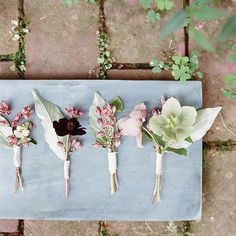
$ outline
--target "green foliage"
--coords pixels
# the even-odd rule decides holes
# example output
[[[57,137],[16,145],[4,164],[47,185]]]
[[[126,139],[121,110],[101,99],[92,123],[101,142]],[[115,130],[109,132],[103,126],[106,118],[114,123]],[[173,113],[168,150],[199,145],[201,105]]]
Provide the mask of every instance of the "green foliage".
[[[221,89],[222,92],[225,97],[233,99],[236,99],[236,92],[231,91],[233,90],[225,89]]]
[[[190,58],[186,56],[175,55],[172,57],[170,62],[168,62],[158,61],[157,59],[153,59],[150,63],[150,65],[154,67],[152,69],[153,73],[160,73],[163,69],[165,70],[169,70],[170,68],[172,75],[173,75],[175,80],[185,81],[190,79],[194,76],[196,76],[200,78],[203,78],[203,73],[200,71],[198,71],[199,66],[198,55],[194,52],[193,52]]]
[[[171,10],[173,8],[174,4],[174,2],[170,0],[156,0],[156,4],[159,10]]]
[[[108,34],[104,32],[101,32],[97,40],[97,44],[100,50],[100,54],[98,58],[97,59],[98,64],[100,64],[100,68],[101,68],[98,76],[99,78],[104,79],[106,78],[106,71],[112,68],[112,64],[113,60],[111,58],[111,54],[109,50],[108,51],[108,46],[109,38]]]
[[[187,26],[189,31],[190,37],[199,45],[205,50],[212,52],[216,52],[210,41],[204,32],[198,28],[198,23],[215,20],[224,17],[225,13],[211,6],[207,5],[215,1],[212,0],[199,0],[193,2],[190,6],[186,6],[185,9],[179,11],[171,15],[169,19],[160,32],[159,39],[163,40],[169,36],[182,27]],[[230,33],[229,27],[232,31],[234,25],[234,30],[236,33],[236,27],[232,19],[227,25],[226,29],[223,31],[227,31],[229,35]]]
[[[177,149],[169,147],[165,149],[167,150],[165,151],[175,153],[182,156],[187,156],[188,154],[187,149],[183,148]]]
[[[215,52],[215,49],[210,41],[204,32],[200,30],[198,30],[192,27],[190,27],[189,30],[189,36],[200,46],[204,49],[209,51],[211,52]]]
[[[144,9],[148,9],[151,8],[153,0],[139,0],[139,2],[142,6]]]
[[[185,25],[186,27],[186,22],[187,18],[186,11],[184,10],[180,10],[171,15],[169,19],[164,26],[161,31],[159,37],[160,40],[162,40],[168,37],[173,33],[179,29],[184,27]]]
[[[236,45],[235,43],[232,47],[232,53],[231,60],[236,63]]]
[[[195,21],[208,21],[215,20],[224,16],[224,13],[221,11],[217,9],[215,9],[209,6],[205,5],[196,6],[192,5],[191,7],[187,8],[187,11],[190,18]]]
[[[233,37],[236,35],[236,14],[232,16],[226,21],[226,22],[223,26],[219,34],[217,35],[216,40],[217,41],[224,41]]]
[[[236,75],[226,75],[224,78],[225,83],[226,83],[234,88],[236,88]],[[229,89],[221,89],[223,95],[228,98],[232,99],[236,99],[236,92],[233,91]]]
[[[111,101],[111,105],[115,106],[116,108],[116,112],[122,112],[124,109],[124,104],[120,97],[116,96],[118,97],[116,97]]]
[[[228,84],[233,87],[236,87],[236,75],[227,75],[224,77],[224,81]]]
[[[147,19],[152,22],[154,23],[155,22],[159,20],[160,20],[160,13],[157,12],[153,10],[149,10],[151,11],[148,11],[147,15]]]
[[[166,11],[168,11],[172,9],[174,5],[174,1],[172,0],[139,0],[140,5],[141,5],[145,10],[150,9],[147,14],[147,19],[153,23],[160,20],[162,14]]]

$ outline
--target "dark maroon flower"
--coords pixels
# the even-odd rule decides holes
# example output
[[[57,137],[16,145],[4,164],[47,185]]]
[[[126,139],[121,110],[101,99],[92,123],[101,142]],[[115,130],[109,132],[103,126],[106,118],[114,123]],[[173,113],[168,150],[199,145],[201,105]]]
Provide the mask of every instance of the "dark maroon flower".
[[[59,121],[54,121],[53,124],[54,129],[58,136],[73,135],[82,135],[86,134],[85,128],[80,125],[79,121],[75,118],[68,119],[66,118],[61,118],[63,119],[59,119]]]

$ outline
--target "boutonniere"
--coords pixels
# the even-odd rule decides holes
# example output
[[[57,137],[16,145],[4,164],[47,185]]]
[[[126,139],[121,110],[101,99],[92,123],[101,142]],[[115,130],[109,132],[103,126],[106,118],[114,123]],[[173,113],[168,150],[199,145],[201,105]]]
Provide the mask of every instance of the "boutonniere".
[[[34,97],[35,108],[36,114],[40,119],[44,130],[44,136],[45,140],[48,144],[51,149],[64,163],[65,194],[67,199],[69,193],[70,187],[70,155],[79,148],[81,148],[81,144],[79,136],[86,134],[85,128],[80,125],[79,119],[83,114],[79,109],[73,106],[65,109],[65,115],[60,109],[60,108],[49,101],[41,97],[37,91],[33,90],[32,92]]]
[[[120,144],[120,140],[121,134],[120,130],[118,128],[116,120],[116,113],[123,111],[123,102],[119,97],[115,97],[110,103],[103,99],[101,95],[97,91],[94,95],[93,102],[89,110],[89,125],[93,132],[96,138],[96,143],[92,146],[97,147],[101,147],[106,148],[108,155],[108,168],[110,176],[110,186],[111,194],[113,194],[117,191],[118,187],[117,166],[117,149]]]
[[[162,97],[162,110],[154,109],[152,112],[152,116],[147,120],[143,117],[140,114],[145,115],[146,107],[143,103],[135,107],[134,111],[127,117],[121,118],[118,123],[123,135],[127,135],[136,136],[138,147],[142,147],[142,135],[145,135],[149,140],[153,142],[156,155],[156,179],[152,199],[159,201],[161,200],[160,189],[161,191],[161,177],[163,173],[163,169],[162,162],[164,153],[174,153],[180,155],[187,156],[187,148],[203,137],[210,128],[221,109],[220,107],[201,109],[197,111],[194,107],[188,106],[181,106],[178,100],[172,97],[165,101]],[[139,114],[138,116],[134,116],[133,114]]]
[[[23,181],[21,167],[21,150],[23,146],[28,147],[30,143],[37,144],[37,143],[31,136],[31,132],[34,127],[34,123],[27,119],[29,119],[33,112],[30,106],[25,107],[15,116],[13,120],[10,121],[7,117],[11,114],[11,109],[9,105],[5,102],[0,102],[0,147],[12,149],[14,153],[13,157],[13,161],[16,168],[16,172],[15,193],[20,186],[23,192]]]

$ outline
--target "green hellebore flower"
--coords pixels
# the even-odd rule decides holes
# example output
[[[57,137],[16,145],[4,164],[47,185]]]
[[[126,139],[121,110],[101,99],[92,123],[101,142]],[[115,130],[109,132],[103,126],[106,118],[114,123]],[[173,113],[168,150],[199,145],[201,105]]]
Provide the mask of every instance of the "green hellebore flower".
[[[193,130],[193,125],[195,121],[197,116],[197,112],[194,107],[186,106],[181,107],[181,106],[178,100],[172,97],[163,104],[162,111],[160,115],[154,115],[149,121],[149,126],[152,132],[158,135],[158,136],[162,136],[164,141],[172,143],[183,141],[190,136]]]

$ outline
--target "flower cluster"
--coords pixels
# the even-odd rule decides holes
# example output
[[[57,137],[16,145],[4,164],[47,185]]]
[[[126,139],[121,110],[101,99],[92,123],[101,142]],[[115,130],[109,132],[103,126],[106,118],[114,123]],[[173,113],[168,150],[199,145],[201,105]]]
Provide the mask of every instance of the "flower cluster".
[[[67,156],[76,150],[76,149],[81,148],[81,143],[78,137],[73,139],[69,136],[73,136],[82,135],[86,134],[86,129],[82,126],[78,120],[78,118],[82,116],[84,114],[78,108],[71,106],[73,107],[65,108],[65,113],[70,117],[68,118],[64,117],[64,118],[59,119],[59,121],[53,121],[53,128],[54,128],[57,135],[62,137],[68,135],[68,142],[67,144],[60,141],[56,144],[59,146],[65,149],[67,153],[66,152],[66,156]]]
[[[190,136],[193,130],[193,125],[195,121],[197,116],[197,112],[194,107],[186,106],[181,107],[179,101],[172,97],[167,100],[164,104],[162,108],[161,114],[152,117],[149,121],[149,127],[152,132],[157,135],[162,137],[162,138],[166,143],[170,144],[183,141]]]
[[[23,118],[28,119],[29,119],[33,112],[30,106],[26,106],[17,114],[11,122],[10,122],[5,118],[3,118],[0,122],[0,126],[7,126],[12,128],[12,134],[7,137],[6,137],[10,145],[14,147],[15,146],[22,146],[20,145],[28,146],[30,142],[31,143],[36,143],[36,141],[31,137],[30,136],[31,131],[34,127],[34,125],[31,121],[27,120],[21,123],[21,122]],[[9,105],[5,102],[0,102],[0,115],[9,115],[11,114],[11,110]]]
[[[97,106],[96,111],[97,114],[99,118],[97,120],[97,124],[102,128],[97,132],[96,137],[97,137],[96,142],[93,146],[96,147],[104,147],[111,151],[115,151],[116,149],[120,144],[121,131],[117,128],[115,113],[116,111],[116,107],[111,105],[107,103],[102,107]]]

